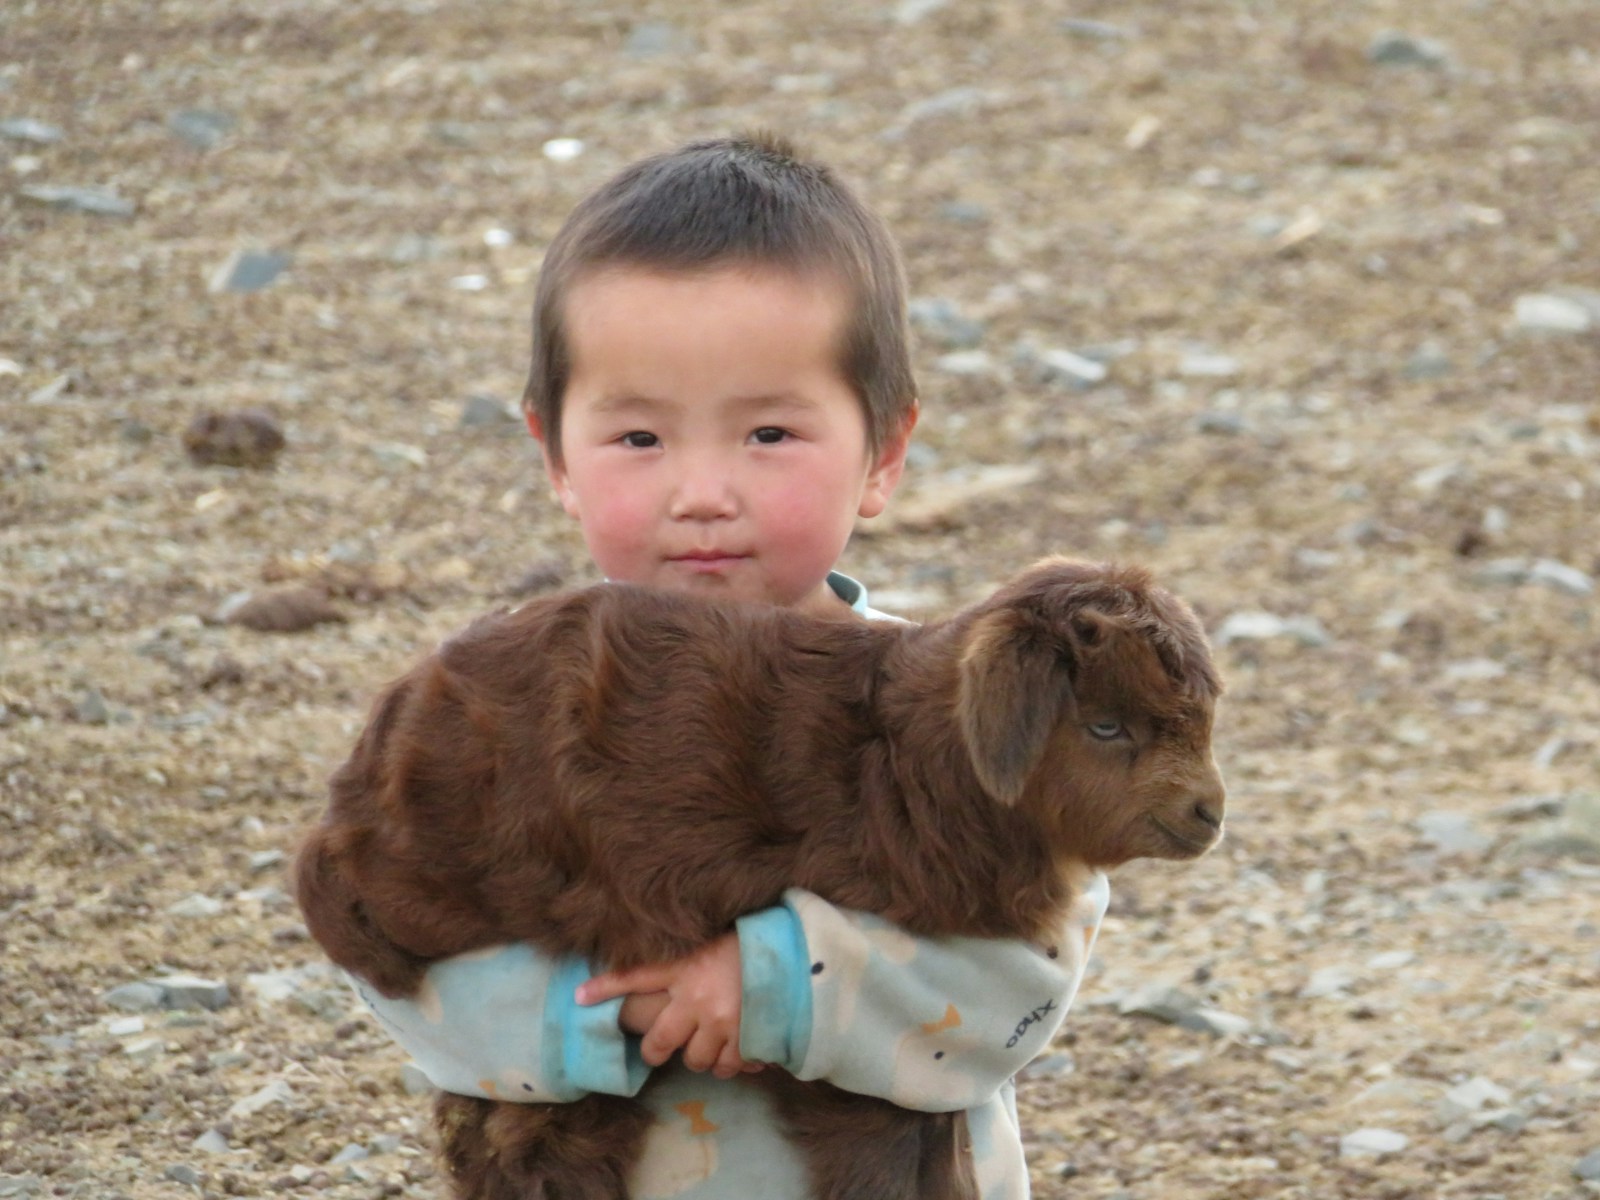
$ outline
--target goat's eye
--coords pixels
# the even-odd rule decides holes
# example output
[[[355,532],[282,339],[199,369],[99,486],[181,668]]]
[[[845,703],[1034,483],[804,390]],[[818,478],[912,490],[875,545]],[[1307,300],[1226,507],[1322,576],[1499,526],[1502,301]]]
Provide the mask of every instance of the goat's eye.
[[[1100,721],[1088,725],[1087,729],[1091,736],[1099,740],[1106,741],[1115,740],[1125,734],[1124,726],[1120,722],[1112,721]]]

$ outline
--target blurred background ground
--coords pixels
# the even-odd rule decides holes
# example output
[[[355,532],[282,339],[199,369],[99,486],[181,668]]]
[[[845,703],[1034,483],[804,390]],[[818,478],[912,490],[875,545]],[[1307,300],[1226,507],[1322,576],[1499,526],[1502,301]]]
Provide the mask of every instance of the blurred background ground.
[[[1228,841],[1200,864],[1126,868],[1079,1006],[1021,1091],[1039,1197],[1570,1198],[1600,1189],[1600,628],[1595,615],[1600,556],[1600,17],[1592,3],[909,0],[869,4],[299,2],[8,0],[0,30],[0,1195],[438,1195],[423,1099],[406,1091],[401,1057],[325,976],[283,891],[282,861],[380,684],[478,610],[593,576],[516,420],[531,283],[542,247],[574,201],[628,160],[697,137],[762,125],[796,135],[861,188],[902,238],[915,298],[925,415],[902,497],[847,553],[880,606],[921,617],[955,606],[1044,552],[1147,561],[1204,613],[1231,684],[1217,736],[1232,790]],[[268,468],[198,462],[182,439],[196,413],[266,410],[287,442]],[[291,635],[208,621],[254,592],[307,585],[344,619]]]

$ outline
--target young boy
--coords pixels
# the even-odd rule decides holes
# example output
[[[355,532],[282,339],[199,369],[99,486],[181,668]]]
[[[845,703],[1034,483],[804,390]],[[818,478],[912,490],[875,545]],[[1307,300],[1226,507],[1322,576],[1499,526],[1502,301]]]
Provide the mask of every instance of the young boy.
[[[701,142],[632,166],[578,206],[547,251],[535,298],[532,370],[523,405],[556,493],[606,578],[771,603],[837,619],[877,619],[860,584],[832,571],[857,518],[879,515],[900,478],[917,409],[906,334],[902,269],[887,229],[828,172],[774,139]],[[1010,1078],[1049,1043],[1076,991],[1108,897],[1099,876],[1050,945],[912,937],[869,915],[843,911],[799,889],[684,961],[590,979],[599,964],[552,960],[521,944],[435,963],[415,998],[396,1002],[361,986],[368,1003],[438,1087],[450,1092],[511,1101],[568,1101],[592,1091],[634,1095],[652,1072],[660,1078],[644,1097],[656,1118],[629,1187],[634,1200],[763,1196],[765,1200],[808,1200],[806,1176],[758,1091],[738,1077],[765,1064],[922,1111],[965,1111],[983,1197],[1016,1200],[1029,1192]]]

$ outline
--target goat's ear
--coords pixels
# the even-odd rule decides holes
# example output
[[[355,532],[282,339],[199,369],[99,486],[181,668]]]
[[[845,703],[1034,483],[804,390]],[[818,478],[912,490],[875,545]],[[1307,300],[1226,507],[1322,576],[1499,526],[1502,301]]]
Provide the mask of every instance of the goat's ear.
[[[1050,643],[1019,623],[1016,613],[999,610],[981,616],[970,629],[961,660],[957,704],[960,728],[980,783],[996,800],[1008,805],[1016,803],[1043,752],[1071,683],[1067,667]]]
[[[1075,643],[1074,649],[1078,651],[1092,651],[1102,646],[1119,626],[1115,619],[1093,608],[1082,608],[1071,615],[1071,628]]]

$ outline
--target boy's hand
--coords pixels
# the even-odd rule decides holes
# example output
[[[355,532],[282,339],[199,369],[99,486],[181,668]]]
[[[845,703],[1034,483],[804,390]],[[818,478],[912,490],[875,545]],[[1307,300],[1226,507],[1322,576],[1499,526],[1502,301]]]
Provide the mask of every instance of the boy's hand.
[[[739,1073],[760,1070],[761,1064],[747,1064],[739,1057],[738,1046],[742,991],[742,976],[737,934],[728,933],[687,956],[671,962],[598,975],[578,988],[577,1001],[586,1005],[625,995],[621,1023],[624,1029],[643,1034],[641,1052],[646,1064],[658,1067],[681,1048],[684,1065],[695,1072],[710,1069],[717,1078],[728,1079]]]

